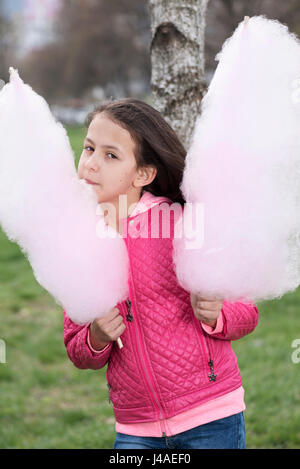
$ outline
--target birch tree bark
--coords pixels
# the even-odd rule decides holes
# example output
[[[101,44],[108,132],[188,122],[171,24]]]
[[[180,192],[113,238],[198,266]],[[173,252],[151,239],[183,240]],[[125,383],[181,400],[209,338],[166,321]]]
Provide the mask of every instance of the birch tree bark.
[[[162,113],[167,122],[173,127],[184,146],[188,149],[196,118],[200,111],[200,104],[206,88],[204,76],[205,59],[204,52],[204,42],[205,18],[208,0],[149,0],[149,10],[151,25],[151,83],[153,99],[153,106]]]

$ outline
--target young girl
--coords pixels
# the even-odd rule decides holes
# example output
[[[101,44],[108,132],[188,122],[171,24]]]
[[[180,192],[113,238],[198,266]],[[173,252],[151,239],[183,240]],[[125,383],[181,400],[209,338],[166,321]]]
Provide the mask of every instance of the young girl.
[[[107,364],[107,377],[110,401],[113,405],[116,422],[115,449],[156,448],[165,449],[214,448],[245,448],[244,409],[244,393],[236,357],[231,347],[231,340],[236,340],[253,331],[258,321],[258,311],[255,305],[214,301],[192,295],[179,285],[172,260],[172,240],[174,228],[169,237],[155,237],[130,236],[129,226],[134,223],[144,227],[147,222],[151,228],[156,219],[150,215],[163,202],[170,204],[177,202],[183,207],[185,202],[179,188],[183,173],[186,152],[175,133],[158,111],[140,100],[128,98],[103,104],[88,116],[88,130],[78,168],[78,175],[92,185],[97,194],[99,203],[106,202],[115,206],[117,216],[115,221],[108,214],[107,223],[115,226],[120,233],[128,233],[124,238],[130,262],[128,299],[119,303],[104,316],[83,327],[73,323],[64,310],[64,340],[68,355],[77,368],[101,369]],[[127,195],[128,213],[119,221],[119,195]],[[119,348],[116,341],[121,336],[123,348]]]

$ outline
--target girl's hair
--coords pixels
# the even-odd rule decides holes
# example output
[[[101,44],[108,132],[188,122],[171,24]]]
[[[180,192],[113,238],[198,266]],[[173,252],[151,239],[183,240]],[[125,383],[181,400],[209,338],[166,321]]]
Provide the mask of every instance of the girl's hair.
[[[167,197],[173,201],[184,205],[185,201],[179,187],[182,180],[183,172],[185,164],[186,151],[175,132],[158,111],[146,103],[135,98],[126,98],[118,100],[109,100],[104,102],[99,105],[91,112],[87,116],[85,124],[88,127],[96,115],[103,112],[113,121],[124,128],[129,132],[135,143],[135,156],[138,168],[149,165],[157,167],[157,173],[153,181],[149,185],[142,187],[142,192],[146,190],[157,196],[163,196]]]

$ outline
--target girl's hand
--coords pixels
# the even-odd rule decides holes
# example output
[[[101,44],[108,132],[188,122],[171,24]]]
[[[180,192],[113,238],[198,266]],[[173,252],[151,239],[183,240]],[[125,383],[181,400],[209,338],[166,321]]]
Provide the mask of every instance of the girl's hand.
[[[126,327],[123,321],[123,317],[119,314],[119,310],[117,308],[113,308],[106,316],[96,319],[91,323],[90,328],[90,342],[92,346],[95,350],[100,350],[112,341],[116,341],[124,331]]]
[[[196,318],[206,324],[214,328],[216,326],[218,317],[219,317],[223,305],[223,301],[215,300],[216,301],[205,299],[195,294],[191,293],[190,297],[192,306],[195,314]]]

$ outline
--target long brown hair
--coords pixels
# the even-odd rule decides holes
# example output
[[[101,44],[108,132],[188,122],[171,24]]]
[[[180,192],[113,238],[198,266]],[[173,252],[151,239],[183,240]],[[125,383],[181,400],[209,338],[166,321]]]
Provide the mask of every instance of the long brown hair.
[[[156,196],[163,196],[167,197],[173,201],[184,205],[185,201],[179,187],[182,180],[183,172],[185,164],[186,150],[174,131],[159,112],[151,106],[144,102],[135,98],[124,98],[124,99],[104,101],[88,114],[85,124],[88,127],[96,115],[103,112],[113,121],[127,130],[135,142],[135,156],[138,168],[149,165],[157,167],[157,174],[153,181],[148,185],[143,187],[143,191],[145,190],[150,192]]]

